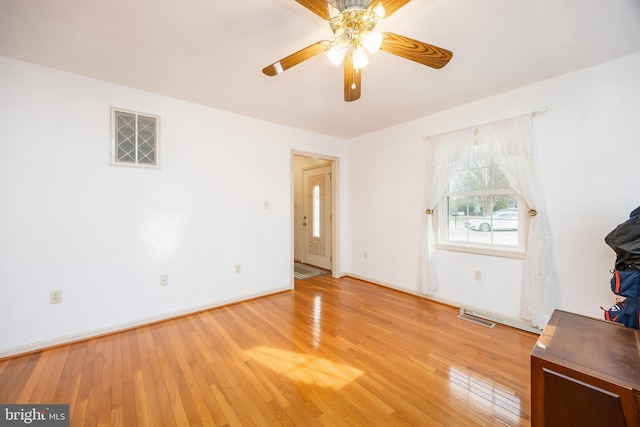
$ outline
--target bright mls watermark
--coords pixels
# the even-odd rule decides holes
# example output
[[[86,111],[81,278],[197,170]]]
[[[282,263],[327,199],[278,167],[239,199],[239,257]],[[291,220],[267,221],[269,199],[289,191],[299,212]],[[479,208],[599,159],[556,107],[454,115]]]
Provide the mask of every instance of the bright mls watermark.
[[[42,427],[69,427],[69,404],[63,404],[39,405],[19,404],[0,404],[0,427],[11,426],[23,426],[28,425]]]

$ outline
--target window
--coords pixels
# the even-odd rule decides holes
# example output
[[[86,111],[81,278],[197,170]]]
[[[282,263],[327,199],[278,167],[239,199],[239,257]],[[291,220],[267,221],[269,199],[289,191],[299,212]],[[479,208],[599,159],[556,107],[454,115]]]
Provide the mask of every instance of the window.
[[[313,227],[312,234],[314,238],[320,238],[320,214],[321,210],[320,201],[320,186],[316,184],[313,188],[313,204],[312,209],[313,223]]]
[[[159,121],[159,117],[150,115],[145,115],[134,112],[117,109],[112,108],[112,135],[111,154],[112,164],[123,165],[131,165],[157,167],[159,166],[158,152],[159,140],[158,135]]]
[[[438,214],[439,236],[438,242],[441,247],[475,253],[506,253],[516,257],[524,251],[525,212],[524,204],[512,189],[507,178],[492,157],[488,148],[481,145],[472,145],[463,155],[444,195]]]

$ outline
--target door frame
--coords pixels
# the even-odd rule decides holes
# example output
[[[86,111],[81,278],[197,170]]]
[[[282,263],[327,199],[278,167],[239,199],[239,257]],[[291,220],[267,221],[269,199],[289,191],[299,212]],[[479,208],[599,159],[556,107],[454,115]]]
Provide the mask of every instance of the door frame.
[[[329,162],[331,166],[332,179],[331,180],[331,213],[332,217],[331,226],[332,255],[331,262],[331,276],[335,278],[340,278],[340,242],[339,238],[340,232],[339,200],[340,200],[339,184],[340,180],[339,169],[339,158],[332,156],[292,149],[290,156],[290,224],[291,236],[290,241],[291,285],[291,289],[294,289],[295,284],[294,277],[295,231],[295,156],[312,158]]]

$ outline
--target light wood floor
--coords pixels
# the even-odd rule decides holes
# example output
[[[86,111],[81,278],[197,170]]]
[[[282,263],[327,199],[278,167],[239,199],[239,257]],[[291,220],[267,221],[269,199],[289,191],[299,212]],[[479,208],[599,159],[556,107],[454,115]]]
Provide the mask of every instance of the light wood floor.
[[[456,318],[457,310],[412,296],[349,278],[338,280],[323,276],[296,282],[296,290],[212,310],[137,329],[0,361],[0,403],[70,403],[71,426],[254,426],[356,425],[361,426],[457,426],[530,425],[530,383],[529,356],[538,336],[500,325],[491,329]]]

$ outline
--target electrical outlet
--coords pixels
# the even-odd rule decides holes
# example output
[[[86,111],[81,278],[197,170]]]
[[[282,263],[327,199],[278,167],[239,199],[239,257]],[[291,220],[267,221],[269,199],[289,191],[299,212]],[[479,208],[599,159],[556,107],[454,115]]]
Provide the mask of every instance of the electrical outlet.
[[[57,304],[62,302],[62,290],[54,290],[50,291],[50,304]]]
[[[238,264],[236,265],[235,266],[235,274],[240,274],[241,270],[241,266],[242,265]]]
[[[479,270],[475,270],[474,273],[474,280],[478,281],[482,281],[482,272]]]
[[[364,256],[363,254],[365,260],[369,259],[368,258],[368,252],[364,252]]]
[[[168,286],[168,275],[164,275],[160,276],[160,285],[163,286]]]

